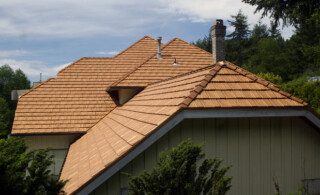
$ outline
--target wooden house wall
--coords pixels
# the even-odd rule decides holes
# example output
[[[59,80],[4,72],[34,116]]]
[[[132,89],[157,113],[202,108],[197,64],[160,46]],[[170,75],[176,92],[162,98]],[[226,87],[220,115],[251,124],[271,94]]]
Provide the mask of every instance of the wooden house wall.
[[[51,172],[56,176],[58,176],[62,167],[65,158],[70,144],[76,140],[79,136],[80,135],[40,135],[36,136],[26,136],[24,137],[28,146],[28,150],[34,150],[45,149],[49,147],[52,149],[51,152],[54,156],[54,163],[50,168]]]
[[[91,195],[110,194],[121,194],[121,188],[128,188],[128,177],[121,172],[124,172],[136,174],[145,169],[149,171],[155,166],[158,158],[158,153],[167,148],[171,148],[178,145],[181,141],[191,137],[195,144],[199,144],[205,142],[204,151],[207,157],[217,157],[224,160],[223,165],[233,165],[227,175],[233,176],[232,187],[228,194],[274,194],[274,181],[278,182],[280,186],[280,190],[286,194],[293,191],[297,190],[302,179],[320,178],[320,134],[302,118],[294,117],[277,118],[250,118],[228,119],[189,119],[182,122],[160,139],[95,190]]]

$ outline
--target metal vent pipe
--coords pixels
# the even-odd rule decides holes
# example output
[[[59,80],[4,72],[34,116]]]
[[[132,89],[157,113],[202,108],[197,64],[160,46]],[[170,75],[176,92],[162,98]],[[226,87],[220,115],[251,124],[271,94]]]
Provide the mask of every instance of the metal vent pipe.
[[[157,57],[158,59],[162,59],[163,58],[161,54],[161,43],[162,37],[158,36],[160,37],[157,37],[158,44],[158,48]]]

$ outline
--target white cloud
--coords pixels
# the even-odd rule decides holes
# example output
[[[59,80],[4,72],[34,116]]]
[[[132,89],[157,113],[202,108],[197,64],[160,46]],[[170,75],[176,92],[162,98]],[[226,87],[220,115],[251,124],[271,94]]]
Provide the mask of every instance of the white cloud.
[[[146,0],[140,1],[135,0],[131,1],[127,0],[122,1],[112,0],[105,1],[103,0],[81,1],[75,0],[53,0],[39,1],[31,0],[27,1],[21,0],[5,1],[0,3],[0,35],[13,36],[40,36],[71,37],[93,36],[99,34],[118,36],[128,35],[128,34],[139,31],[145,25],[154,21],[148,17],[143,17],[143,15],[149,15],[151,11],[152,7],[156,7],[154,3]],[[140,3],[145,6],[135,6]]]
[[[56,77],[57,72],[71,63],[68,63],[55,66],[49,66],[44,63],[40,61],[30,60],[24,60],[6,59],[0,59],[0,66],[6,64],[10,65],[11,68],[15,70],[17,69],[21,69],[27,76],[31,81],[38,81],[40,77],[40,73],[42,73],[42,76],[43,80],[44,80],[51,77]]]
[[[55,73],[56,72],[57,73],[58,72],[62,69],[71,64],[72,62],[68,63],[67,63],[59,65],[52,67],[49,68],[52,69],[53,69]]]
[[[30,54],[30,52],[23,50],[0,50],[0,58],[6,58],[11,57],[24,56],[28,54]]]
[[[101,55],[115,55],[119,53],[118,51],[98,51],[100,52],[96,52],[96,54]]]
[[[160,0],[124,0],[120,1],[116,0],[92,0],[88,1],[74,0],[48,0],[44,1],[28,0],[12,0],[8,1],[2,1],[0,5],[0,36],[8,36],[31,37],[35,38],[44,37],[82,37],[99,35],[116,36],[126,36],[134,34],[139,35],[143,31],[154,28],[169,21],[188,21],[194,23],[212,22],[214,19],[221,18],[225,20],[230,19],[230,15],[236,13],[241,8],[248,17],[250,25],[255,23],[260,19],[260,14],[254,14],[254,7],[244,3],[240,0]],[[269,23],[269,18],[263,19]],[[291,32],[283,31],[289,35]]]
[[[227,24],[227,20],[231,20],[231,15],[235,15],[242,8],[243,13],[248,16],[248,22],[252,28],[254,24],[255,24],[261,19],[262,22],[268,25],[270,24],[270,18],[267,17],[261,18],[261,14],[259,12],[255,14],[255,7],[244,3],[240,0],[237,1],[233,0],[196,0],[198,1],[190,0],[160,0],[168,3],[168,9],[166,9],[166,12],[171,13],[181,14],[186,16],[190,22],[212,22],[216,19],[223,19]],[[284,38],[289,38],[293,33],[294,27],[286,27],[282,30]],[[228,26],[228,31],[233,31],[232,27]]]
[[[241,0],[237,1],[231,0],[196,0],[198,1],[190,0],[176,0],[172,1],[168,0],[161,0],[168,3],[168,7],[167,11],[172,13],[176,13],[185,15],[193,22],[209,22],[215,19],[220,18],[225,19],[229,18],[231,14],[234,14],[241,8],[245,9],[252,12],[255,10],[252,6],[242,3]]]

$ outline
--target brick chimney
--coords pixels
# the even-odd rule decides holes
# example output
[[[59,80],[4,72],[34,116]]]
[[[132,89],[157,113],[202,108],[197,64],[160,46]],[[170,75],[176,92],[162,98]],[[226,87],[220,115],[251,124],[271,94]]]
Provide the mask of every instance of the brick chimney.
[[[225,60],[225,40],[224,38],[226,34],[226,26],[223,25],[223,20],[219,19],[218,19],[216,20],[215,20],[212,27],[211,28],[212,46],[213,62],[214,63]]]

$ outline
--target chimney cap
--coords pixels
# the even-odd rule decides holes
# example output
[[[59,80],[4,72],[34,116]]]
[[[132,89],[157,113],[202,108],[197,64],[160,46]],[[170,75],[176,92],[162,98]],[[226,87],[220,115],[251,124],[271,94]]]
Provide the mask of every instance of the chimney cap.
[[[216,19],[213,23],[214,26],[223,26],[223,20],[221,19]]]
[[[162,39],[161,35],[160,37],[159,35],[156,39],[156,40],[160,40],[161,42]]]

